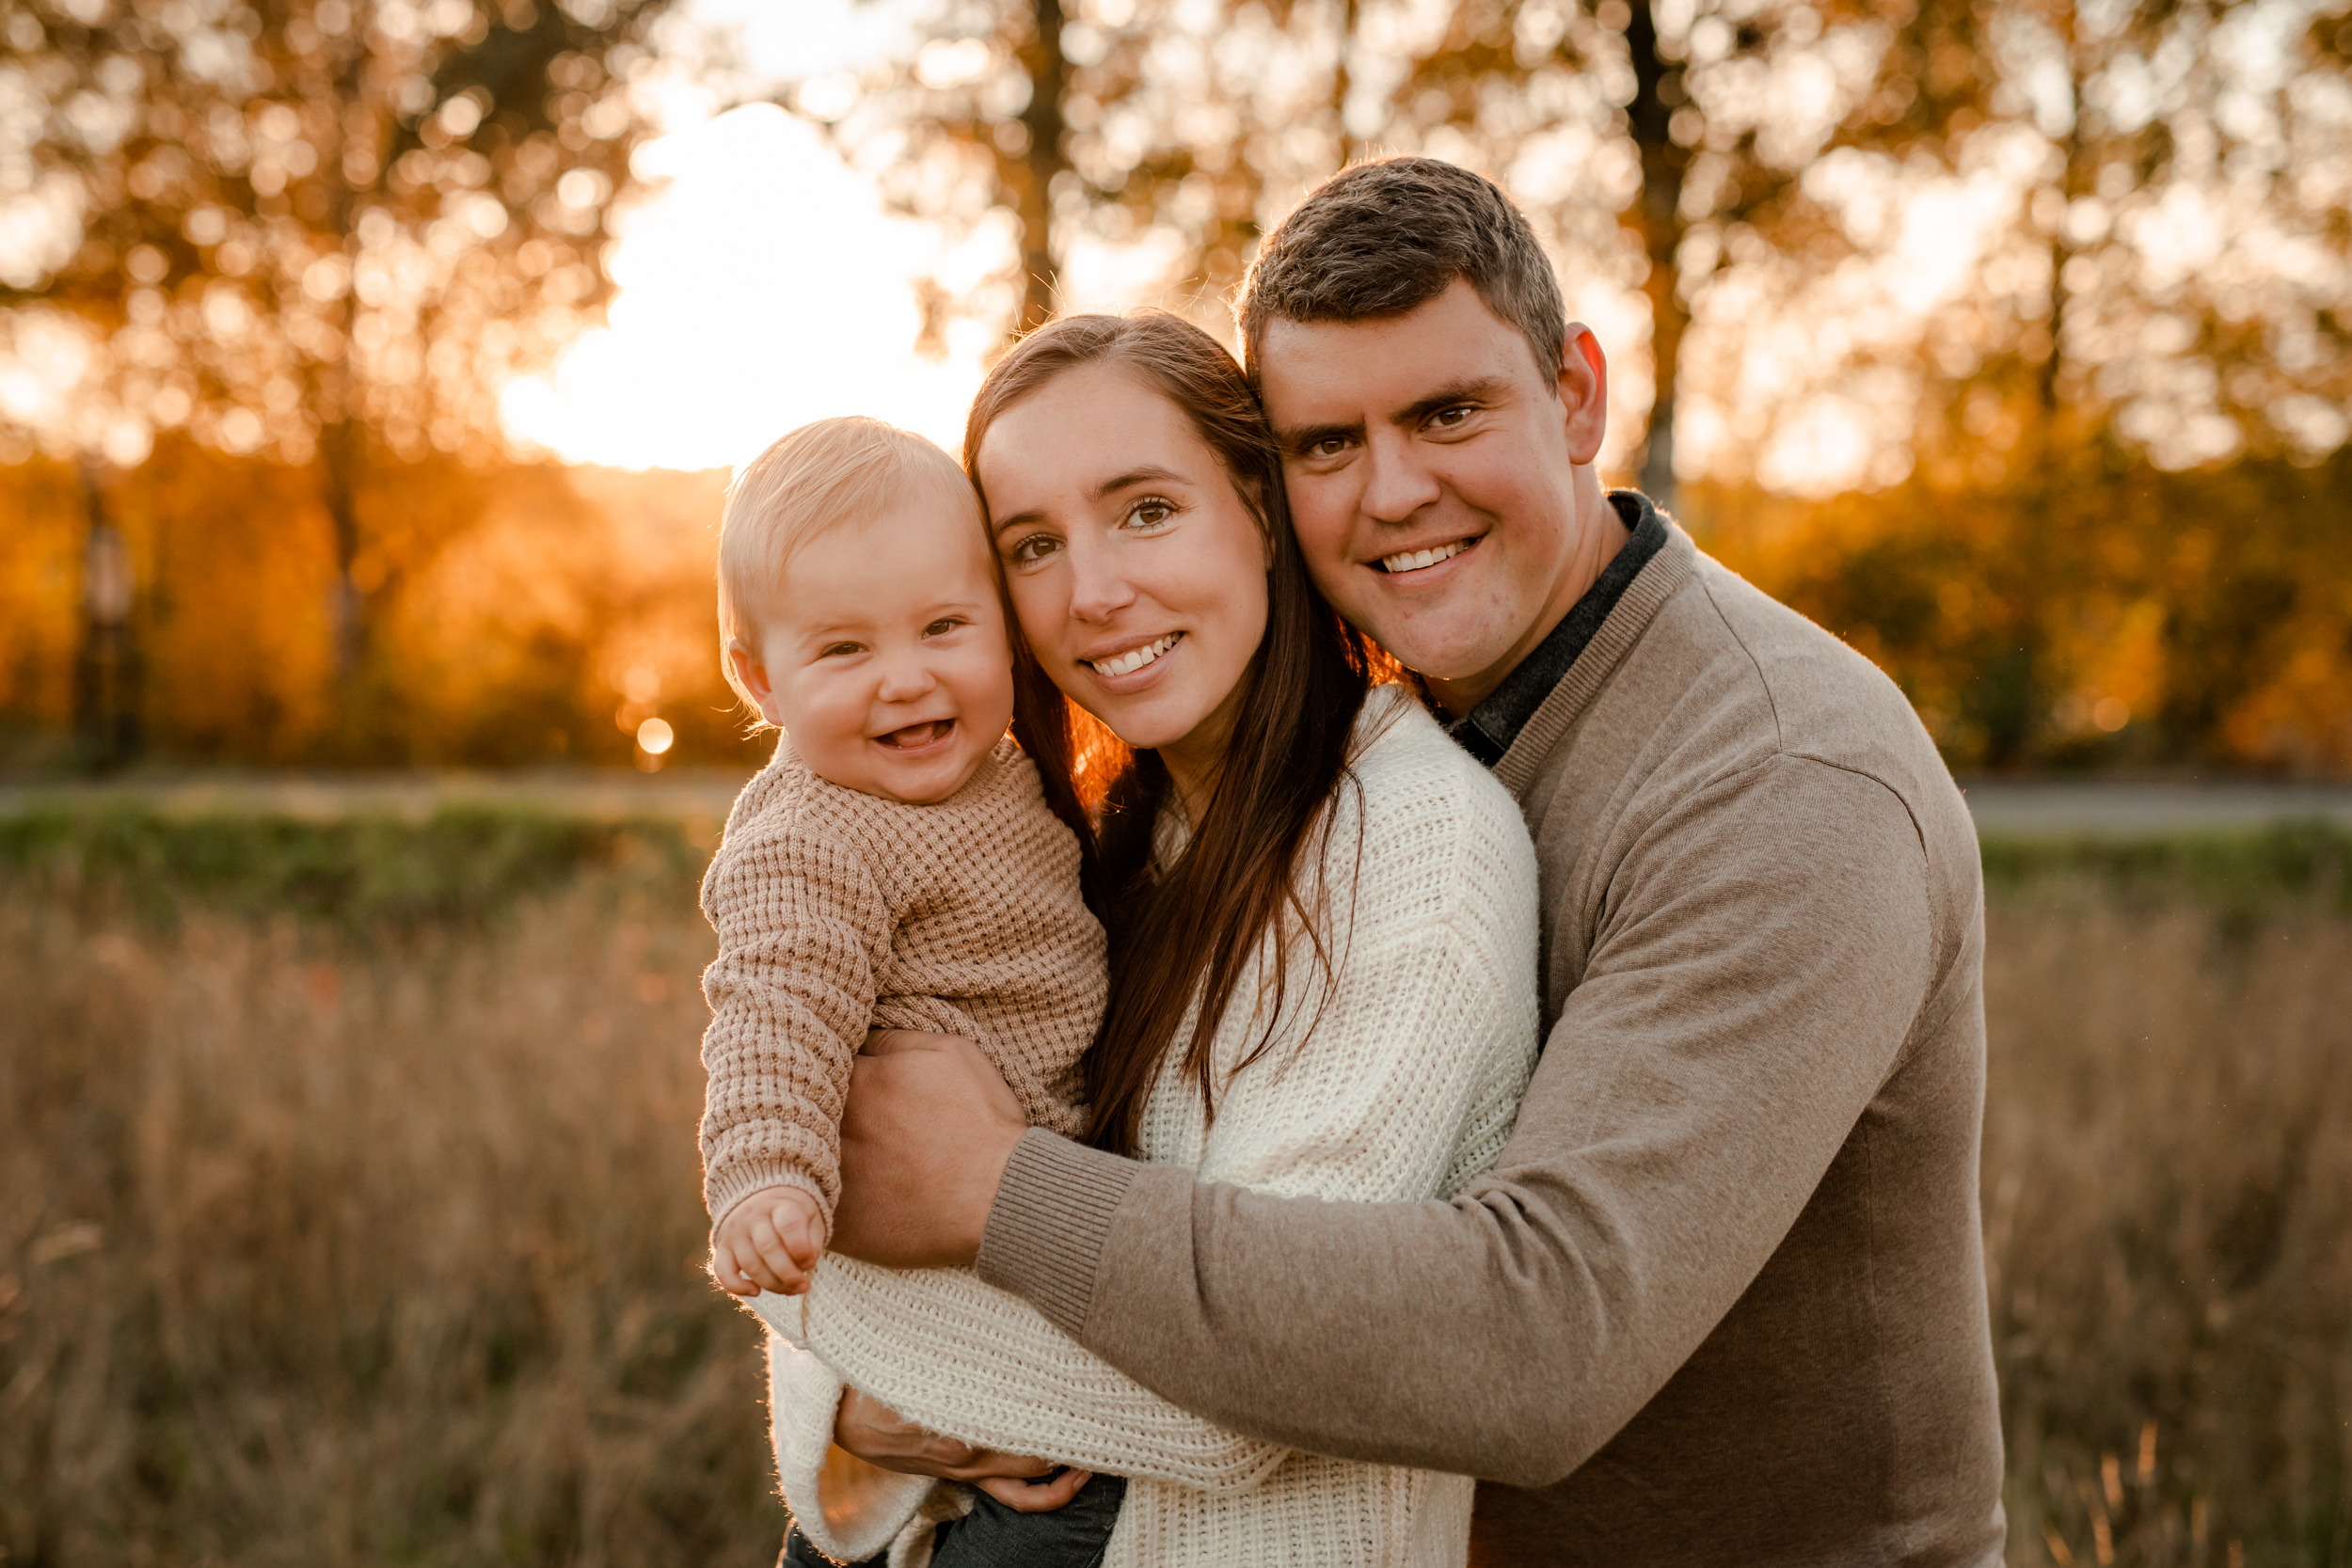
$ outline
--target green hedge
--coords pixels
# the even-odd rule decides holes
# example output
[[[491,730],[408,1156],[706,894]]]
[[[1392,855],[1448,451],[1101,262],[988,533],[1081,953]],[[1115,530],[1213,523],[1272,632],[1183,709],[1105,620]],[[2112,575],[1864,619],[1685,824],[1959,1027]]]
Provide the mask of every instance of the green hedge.
[[[682,825],[663,819],[600,820],[532,808],[451,807],[421,819],[366,814],[326,820],[246,813],[178,815],[137,804],[43,806],[0,819],[0,879],[125,897],[145,915],[166,920],[191,904],[248,913],[282,912],[350,927],[472,924],[493,918],[521,897],[555,890],[589,870],[622,870],[691,899],[706,857],[690,844]]]
[[[353,927],[480,922],[526,895],[554,891],[586,871],[624,871],[633,879],[690,900],[706,858],[679,823],[660,817],[601,820],[541,807],[451,807],[421,819],[364,814],[325,820],[256,813],[182,815],[137,803],[45,805],[0,818],[0,879],[127,897],[140,911],[162,919],[191,904],[251,913],[280,912]],[[2228,912],[2249,913],[2282,903],[2317,903],[2352,914],[2352,831],[2320,822],[2237,832],[2180,833],[2150,838],[2052,837],[1986,833],[1981,844],[1988,888],[1996,898],[2056,883],[2090,884],[2128,898],[2186,895]]]
[[[2283,903],[2317,904],[2352,914],[2352,829],[2312,820],[2238,832],[2179,832],[2148,837],[1982,835],[1981,847],[1988,891],[1996,896],[2056,881],[2088,882],[2122,896],[2137,899],[2184,895],[2228,913],[2251,913]]]

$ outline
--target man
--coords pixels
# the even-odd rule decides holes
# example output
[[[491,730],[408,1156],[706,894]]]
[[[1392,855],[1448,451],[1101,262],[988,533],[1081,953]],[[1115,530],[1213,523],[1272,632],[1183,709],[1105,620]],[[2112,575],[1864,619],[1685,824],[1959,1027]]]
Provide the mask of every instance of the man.
[[[1295,526],[1326,595],[1422,677],[1427,696],[1522,804],[1543,873],[1545,1054],[1497,1166],[1450,1204],[1354,1205],[1272,1197],[1119,1159],[1030,1129],[971,1053],[927,1041],[862,1062],[846,1127],[840,1248],[901,1265],[971,1262],[1127,1373],[1186,1407],[1253,1435],[1334,1455],[1477,1474],[1476,1563],[1996,1563],[2002,1551],[2001,1462],[1976,1195],[1983,1067],[1980,881],[1973,832],[1958,792],[1899,691],[1855,653],[1706,558],[1641,496],[1598,487],[1607,368],[1591,332],[1565,321],[1556,282],[1523,217],[1491,183],[1442,163],[1404,158],[1352,168],[1314,192],[1265,243],[1242,307],[1248,365],[1283,446]],[[865,1412],[843,1417],[844,1446],[896,1467],[966,1473],[990,1462]]]

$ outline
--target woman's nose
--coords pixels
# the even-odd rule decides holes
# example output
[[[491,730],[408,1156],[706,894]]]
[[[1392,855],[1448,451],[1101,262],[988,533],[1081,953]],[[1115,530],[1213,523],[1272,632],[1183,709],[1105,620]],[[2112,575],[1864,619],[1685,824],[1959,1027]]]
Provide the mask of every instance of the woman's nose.
[[[1104,621],[1136,599],[1134,583],[1121,567],[1115,551],[1107,546],[1092,545],[1071,548],[1068,559],[1072,574],[1070,612],[1073,619],[1089,622]]]

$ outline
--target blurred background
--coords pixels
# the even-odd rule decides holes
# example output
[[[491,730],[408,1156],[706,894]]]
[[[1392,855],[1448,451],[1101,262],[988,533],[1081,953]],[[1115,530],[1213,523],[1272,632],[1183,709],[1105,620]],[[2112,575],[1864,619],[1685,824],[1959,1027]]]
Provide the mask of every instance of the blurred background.
[[[1969,789],[1987,847],[1993,1045],[1984,1202],[2009,1440],[2013,1563],[2352,1563],[2352,9],[2341,0],[7,0],[0,8],[0,1564],[769,1561],[783,1529],[761,1443],[756,1333],[700,1276],[697,874],[736,785],[761,758],[718,675],[709,567],[726,471],[797,422],[866,411],[956,444],[965,402],[1010,336],[1057,310],[1164,305],[1232,340],[1232,296],[1263,230],[1351,157],[1424,151],[1491,173],[1526,207],[1613,363],[1608,477],[1664,500],[1709,550],[1855,644],[1900,683]]]

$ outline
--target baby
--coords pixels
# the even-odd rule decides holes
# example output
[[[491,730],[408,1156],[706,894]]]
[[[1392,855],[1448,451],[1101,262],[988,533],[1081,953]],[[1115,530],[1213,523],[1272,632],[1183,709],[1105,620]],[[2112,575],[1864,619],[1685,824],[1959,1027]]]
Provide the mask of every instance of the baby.
[[[853,1061],[870,1028],[926,1029],[973,1038],[1006,1078],[1033,1123],[1069,1133],[1081,1129],[1075,1068],[1100,1020],[1106,989],[1104,933],[1080,896],[1078,843],[1044,801],[1035,767],[1006,738],[1014,702],[1010,649],[989,546],[973,491],[956,463],[931,442],[875,420],[845,417],[810,424],[776,441],[735,480],[722,519],[719,575],[723,647],[729,681],[783,735],[772,760],[738,797],[701,894],[721,947],[703,982],[712,1015],[702,1047],[709,1082],[701,1134],[715,1277],[735,1294],[802,1293],[827,1241],[839,1185],[839,1123]]]
[[[772,760],[739,795],[701,893],[721,947],[703,982],[712,1015],[702,1047],[709,1082],[701,1134],[715,1277],[788,1336],[782,1298],[804,1293],[828,1239],[839,1187],[839,1123],[854,1059],[871,1028],[924,1029],[973,1038],[1012,1088],[1032,1123],[1068,1133],[1081,1131],[1077,1062],[1096,1032],[1107,992],[1104,933],[1081,896],[1079,844],[1044,800],[1036,767],[1006,737],[1013,708],[1012,659],[993,561],[974,491],[957,464],[932,443],[873,420],[821,420],[783,436],[737,477],[723,513],[718,577],[723,650],[730,684],[783,734]],[[910,1542],[977,1502],[978,1513],[945,1530],[937,1560],[947,1568],[988,1560],[1009,1535],[1014,1561],[1094,1561],[1118,1514],[1120,1482],[1099,1476],[1060,1513],[1025,1514],[961,1490],[909,1481]],[[833,1551],[814,1478],[785,1459],[784,1434],[821,1457],[843,1386],[809,1353],[773,1345],[777,1427],[787,1497],[806,1536]]]

